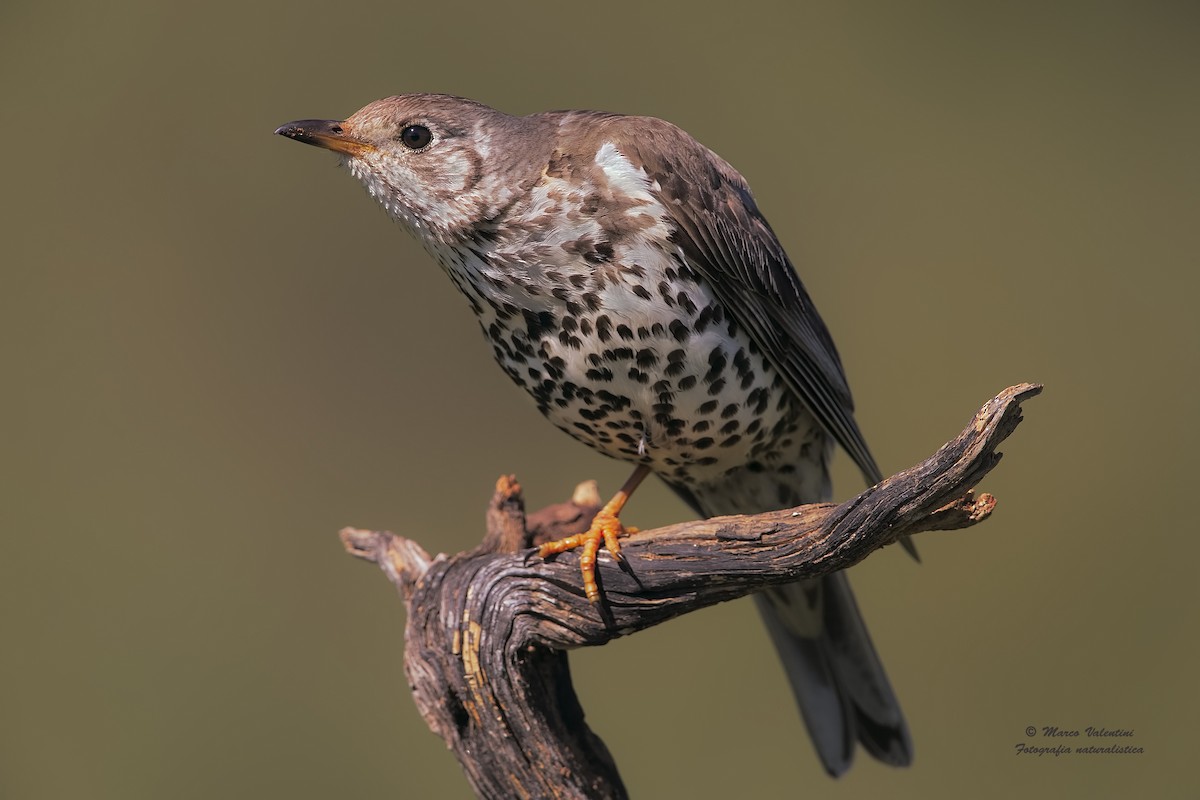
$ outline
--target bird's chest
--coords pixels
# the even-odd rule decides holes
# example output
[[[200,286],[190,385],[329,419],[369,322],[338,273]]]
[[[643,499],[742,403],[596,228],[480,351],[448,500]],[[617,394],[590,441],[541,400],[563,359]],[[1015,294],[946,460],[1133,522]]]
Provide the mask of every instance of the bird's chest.
[[[627,264],[585,264],[577,272],[560,267],[538,271],[536,280],[508,277],[502,282],[456,277],[476,312],[496,358],[509,377],[531,395],[541,412],[561,429],[610,457],[649,464],[658,474],[690,482],[717,475],[729,469],[777,459],[781,443],[796,431],[798,407],[777,373],[724,310],[705,283],[669,256],[649,254]]]

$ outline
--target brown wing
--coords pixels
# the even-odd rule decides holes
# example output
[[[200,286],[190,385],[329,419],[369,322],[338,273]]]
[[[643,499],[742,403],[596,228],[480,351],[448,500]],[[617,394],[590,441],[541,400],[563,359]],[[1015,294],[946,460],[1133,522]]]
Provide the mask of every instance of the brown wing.
[[[851,456],[871,485],[883,479],[853,416],[853,401],[835,345],[778,239],[758,209],[744,179],[733,168],[676,127],[657,119],[639,118],[623,150],[643,166],[677,228],[673,237],[689,267],[705,278],[725,308],[753,339],[818,421]]]

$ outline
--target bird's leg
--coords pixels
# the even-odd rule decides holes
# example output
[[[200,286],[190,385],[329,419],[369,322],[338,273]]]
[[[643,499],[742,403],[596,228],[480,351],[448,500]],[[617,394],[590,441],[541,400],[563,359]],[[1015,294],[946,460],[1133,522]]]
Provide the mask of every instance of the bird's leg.
[[[588,531],[540,545],[538,555],[543,558],[581,547],[580,562],[584,589],[589,602],[596,603],[600,598],[600,591],[595,578],[596,559],[599,548],[602,542],[614,557],[620,560],[620,548],[618,537],[633,533],[637,529],[626,529],[617,517],[631,495],[650,471],[647,465],[639,465],[616,494],[595,515]]]

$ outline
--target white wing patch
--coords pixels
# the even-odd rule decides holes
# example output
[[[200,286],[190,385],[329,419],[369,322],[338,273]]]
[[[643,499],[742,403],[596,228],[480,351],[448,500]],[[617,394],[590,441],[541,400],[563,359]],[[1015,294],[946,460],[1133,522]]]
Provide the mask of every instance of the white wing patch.
[[[597,151],[595,162],[605,174],[612,188],[625,194],[634,199],[655,204],[655,199],[650,191],[650,181],[644,169],[636,166],[611,142],[605,142]]]

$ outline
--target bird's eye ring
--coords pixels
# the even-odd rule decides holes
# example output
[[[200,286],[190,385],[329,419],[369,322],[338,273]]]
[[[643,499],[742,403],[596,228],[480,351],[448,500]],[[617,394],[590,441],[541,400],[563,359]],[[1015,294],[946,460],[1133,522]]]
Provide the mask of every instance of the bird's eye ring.
[[[432,133],[428,128],[422,125],[409,125],[402,130],[399,137],[401,143],[410,149],[415,150],[419,150],[429,145],[432,139]]]

